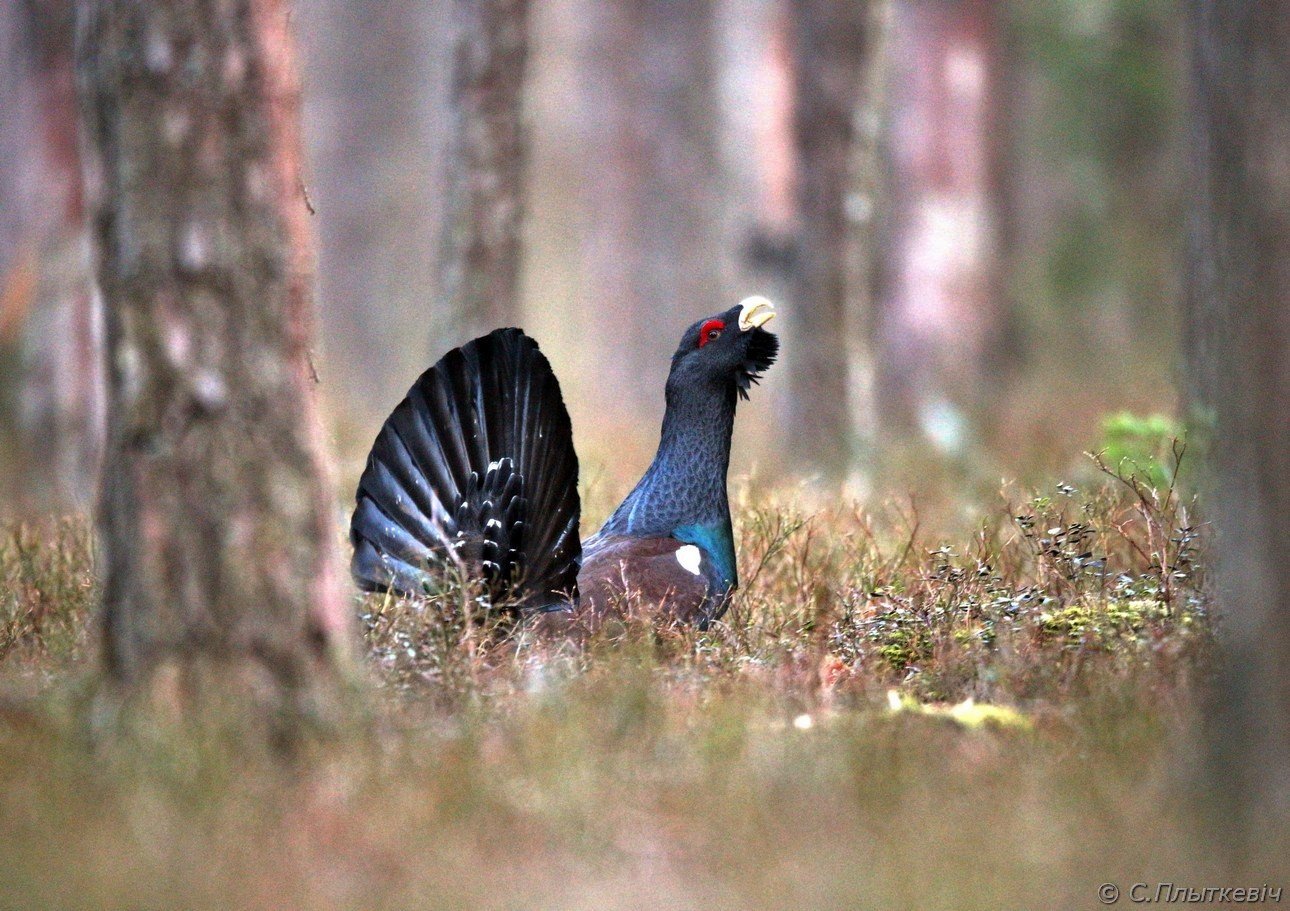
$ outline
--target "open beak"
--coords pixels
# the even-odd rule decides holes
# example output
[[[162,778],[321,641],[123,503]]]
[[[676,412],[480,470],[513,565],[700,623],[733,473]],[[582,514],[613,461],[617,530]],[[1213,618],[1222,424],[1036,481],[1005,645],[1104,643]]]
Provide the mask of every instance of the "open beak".
[[[774,318],[775,312],[773,303],[763,296],[752,296],[743,300],[740,304],[740,313],[738,323],[741,331],[748,331],[752,329],[761,327]]]

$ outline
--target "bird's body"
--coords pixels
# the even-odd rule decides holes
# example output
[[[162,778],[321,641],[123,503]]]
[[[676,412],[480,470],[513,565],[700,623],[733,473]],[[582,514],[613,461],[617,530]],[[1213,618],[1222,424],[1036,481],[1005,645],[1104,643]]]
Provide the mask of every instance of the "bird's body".
[[[483,582],[495,600],[511,604],[524,613],[551,613],[592,620],[632,610],[635,606],[702,627],[721,614],[738,582],[726,481],[736,403],[777,356],[778,340],[760,327],[774,314],[769,302],[754,297],[726,313],[691,325],[674,356],[666,390],[667,404],[658,452],[641,480],[599,531],[583,542],[578,541],[577,461],[569,422],[553,372],[534,342],[517,329],[499,330],[452,351],[419,379],[379,433],[359,486],[350,536],[355,548],[353,574],[361,588],[416,596],[434,591],[454,566]]]

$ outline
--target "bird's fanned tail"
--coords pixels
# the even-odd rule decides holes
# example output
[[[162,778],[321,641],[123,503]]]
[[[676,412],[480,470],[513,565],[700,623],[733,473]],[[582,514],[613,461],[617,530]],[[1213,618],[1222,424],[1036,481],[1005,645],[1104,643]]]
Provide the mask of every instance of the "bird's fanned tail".
[[[452,567],[459,564],[485,584],[493,598],[526,610],[550,607],[576,599],[576,579],[580,563],[578,469],[569,420],[555,375],[535,342],[518,329],[500,329],[453,350],[421,376],[378,433],[359,485],[350,534],[354,549],[352,572],[361,589],[415,595],[434,591]]]

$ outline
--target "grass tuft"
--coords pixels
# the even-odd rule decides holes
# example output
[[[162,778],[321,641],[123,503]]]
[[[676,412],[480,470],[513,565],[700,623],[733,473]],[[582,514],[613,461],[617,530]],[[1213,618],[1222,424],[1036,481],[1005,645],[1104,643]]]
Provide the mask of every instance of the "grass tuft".
[[[36,523],[16,523],[0,529],[0,666],[9,672],[19,668],[23,673],[48,676],[83,657],[88,639],[86,622],[95,599],[93,545],[88,523],[80,517],[64,517]]]

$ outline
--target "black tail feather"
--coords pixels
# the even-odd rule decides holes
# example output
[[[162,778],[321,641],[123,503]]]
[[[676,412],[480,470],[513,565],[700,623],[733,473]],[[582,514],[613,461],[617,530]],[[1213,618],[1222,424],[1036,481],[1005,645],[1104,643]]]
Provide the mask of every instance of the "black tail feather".
[[[518,329],[501,329],[451,351],[420,377],[380,430],[360,481],[350,534],[354,549],[352,572],[360,588],[414,595],[434,590],[448,567],[459,562],[486,585],[493,597],[526,608],[539,608],[576,598],[576,578],[580,562],[578,468],[569,419],[555,376],[535,342]]]

